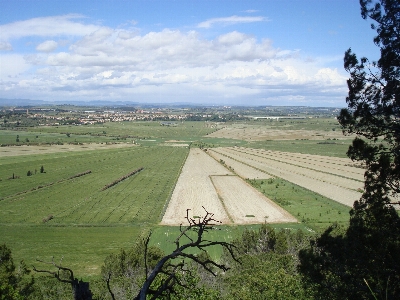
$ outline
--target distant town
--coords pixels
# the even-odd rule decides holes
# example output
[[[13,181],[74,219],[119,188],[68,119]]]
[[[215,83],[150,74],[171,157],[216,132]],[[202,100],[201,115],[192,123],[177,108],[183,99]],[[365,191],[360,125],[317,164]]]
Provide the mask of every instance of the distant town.
[[[269,119],[272,121],[282,119],[332,117],[336,117],[340,110],[339,108],[323,107],[301,107],[295,106],[291,107],[269,106],[258,107],[228,106],[189,106],[181,107],[177,106],[159,107],[148,107],[110,106],[98,107],[70,105],[54,105],[42,106],[27,105],[25,106],[0,106],[0,128],[10,128],[40,126],[77,125],[87,125],[111,122],[157,121],[163,126],[174,126],[175,122],[190,121],[201,121],[224,122],[252,119]]]

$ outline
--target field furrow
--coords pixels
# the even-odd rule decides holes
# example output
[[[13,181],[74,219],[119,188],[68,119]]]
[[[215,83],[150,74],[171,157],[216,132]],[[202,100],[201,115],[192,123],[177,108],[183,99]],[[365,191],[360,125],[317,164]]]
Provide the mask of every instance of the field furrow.
[[[217,152],[212,150],[213,149],[208,149],[208,151],[207,151],[212,157],[218,161],[223,161],[228,168],[232,168],[234,172],[238,175],[243,178],[252,179],[266,179],[271,178],[271,176],[263,172],[238,161],[230,158]]]
[[[343,179],[335,178],[332,176],[328,176],[322,177],[322,173],[318,174],[313,174],[313,171],[302,168],[289,165],[277,162],[270,159],[256,157],[253,155],[244,153],[232,148],[218,148],[214,150],[219,153],[227,155],[237,160],[264,171],[270,174],[284,179],[334,200],[348,206],[352,206],[354,202],[360,198],[361,194],[354,190],[341,186],[338,184]],[[356,188],[358,187],[353,185],[352,188]]]
[[[280,169],[298,174],[298,175],[311,178],[321,182],[328,182],[334,185],[348,189],[353,190],[362,189],[363,185],[362,182],[345,177],[335,175],[329,173],[329,167],[327,167],[322,171],[317,170],[310,168],[297,165],[289,159],[285,161],[280,161],[276,160],[274,156],[270,154],[268,157],[262,156],[258,156],[241,149],[234,149],[230,148],[225,150],[229,151],[233,151],[237,153],[242,156],[251,158],[255,161],[268,165],[275,168]]]
[[[350,159],[342,159],[339,161],[327,158],[323,158],[316,156],[306,155],[295,153],[282,152],[274,151],[266,151],[257,149],[245,148],[238,148],[243,152],[257,156],[263,157],[272,158],[277,161],[288,163],[322,172],[330,173],[336,175],[354,179],[360,181],[364,181],[364,169],[350,166],[352,163]]]

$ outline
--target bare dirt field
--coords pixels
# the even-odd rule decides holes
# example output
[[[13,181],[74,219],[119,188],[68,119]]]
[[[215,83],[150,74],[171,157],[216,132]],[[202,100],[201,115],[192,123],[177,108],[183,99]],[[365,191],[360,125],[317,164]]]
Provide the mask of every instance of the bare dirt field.
[[[64,145],[49,145],[29,146],[25,145],[21,146],[14,146],[0,147],[0,156],[4,157],[7,156],[33,155],[38,154],[43,154],[63,152],[83,151],[90,150],[96,150],[117,148],[128,147],[132,147],[136,145],[132,144],[125,143],[111,144],[96,144],[92,144],[74,145],[70,144]]]
[[[272,177],[269,174],[265,173],[238,161],[230,158],[226,156],[222,155],[217,152],[212,150],[213,149],[208,149],[207,153],[211,155],[212,157],[218,161],[223,160],[226,166],[236,173],[238,175],[243,178],[252,179],[268,179]]]
[[[187,147],[189,146],[189,142],[184,141],[172,140],[168,140],[164,142],[164,145],[170,146],[181,147]]]
[[[336,164],[337,160],[333,158],[331,162],[327,158],[325,162],[319,162],[316,166],[314,163],[322,158],[318,156],[314,157],[309,155],[308,158],[312,162],[309,164],[304,164],[303,156],[296,154],[287,154],[287,156],[296,155],[300,158],[292,158],[288,157],[281,159],[282,152],[275,153],[275,151],[265,151],[257,149],[235,147],[233,148],[215,148],[213,150],[250,166],[261,170],[270,174],[284,179],[348,206],[352,206],[355,200],[359,199],[362,194],[356,190],[363,187],[363,183],[359,181],[361,168],[347,166],[352,161],[344,159],[338,159],[341,163],[341,167]],[[331,171],[336,168],[334,173]]]
[[[225,127],[219,130],[208,135],[208,137],[224,138],[251,141],[276,140],[294,140],[299,139],[318,140],[333,139],[333,138],[342,140],[350,138],[343,135],[341,131],[322,131],[300,130],[293,130],[289,129],[285,130],[272,129],[268,129],[258,126],[253,126],[249,125],[249,126],[234,127],[234,126],[229,127]]]
[[[265,217],[268,216],[267,222],[296,222],[295,218],[290,218],[290,215],[278,206],[272,204],[267,198],[260,194],[254,189],[218,162],[203,151],[195,148],[190,150],[189,155],[183,168],[164,215],[161,224],[166,225],[178,225],[186,222],[185,218],[187,209],[190,209],[189,213],[189,217],[204,216],[205,212],[203,207],[209,212],[214,213],[215,218],[225,224],[233,223],[238,224],[261,223],[266,221]]]
[[[252,187],[240,178],[236,176],[212,176],[212,181],[229,215],[235,224],[247,224],[262,223],[266,222],[271,223],[279,223],[298,222],[295,218],[286,211]]]
[[[161,224],[166,225],[174,225],[185,224],[186,209],[190,209],[189,217],[200,216],[204,216],[205,212],[203,206],[208,211],[214,213],[214,217],[225,224],[230,223],[229,218],[210,179],[210,175],[232,175],[232,173],[206,154],[201,149],[191,149],[174,190],[162,220]]]

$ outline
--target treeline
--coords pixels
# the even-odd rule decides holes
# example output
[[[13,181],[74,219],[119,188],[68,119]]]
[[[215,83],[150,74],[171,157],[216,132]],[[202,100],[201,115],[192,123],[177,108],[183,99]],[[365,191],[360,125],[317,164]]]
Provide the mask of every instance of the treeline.
[[[123,176],[116,180],[115,180],[109,184],[106,185],[100,190],[103,191],[111,187],[128,178],[143,170],[144,168],[142,167],[140,168],[135,170],[126,175]]]

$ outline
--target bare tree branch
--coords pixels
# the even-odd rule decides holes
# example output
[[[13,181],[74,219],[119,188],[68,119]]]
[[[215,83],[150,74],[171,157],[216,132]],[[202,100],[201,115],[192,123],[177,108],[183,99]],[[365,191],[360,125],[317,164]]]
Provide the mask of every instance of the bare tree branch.
[[[70,284],[72,289],[74,300],[92,300],[92,294],[89,288],[89,283],[81,281],[74,277],[73,271],[71,269],[61,266],[61,260],[60,264],[56,264],[53,257],[51,262],[48,262],[37,259],[38,262],[45,264],[51,265],[57,269],[56,271],[44,270],[40,270],[33,266],[33,271],[40,273],[46,273],[51,275],[61,282]],[[62,278],[61,271],[64,271],[69,273],[68,279]],[[111,290],[108,291],[112,294]]]
[[[184,252],[188,249],[198,249],[205,252],[207,247],[218,245],[222,247],[228,251],[234,260],[239,262],[234,253],[235,246],[230,243],[219,241],[208,241],[203,238],[203,234],[216,227],[213,227],[222,223],[214,218],[214,214],[209,212],[203,207],[205,211],[205,216],[197,219],[189,217],[189,209],[187,209],[186,221],[190,224],[185,227],[180,224],[180,233],[175,242],[176,248],[171,254],[167,255],[161,259],[150,273],[146,273],[146,280],[135,299],[145,300],[147,295],[152,295],[152,300],[166,293],[173,293],[173,288],[175,284],[186,287],[178,277],[178,271],[183,271],[187,272],[188,270],[184,269],[185,265],[185,258],[195,262],[216,277],[217,274],[212,267],[225,271],[229,270],[229,267],[223,264],[220,264],[210,259],[202,260],[195,255]],[[161,285],[155,290],[151,289],[150,287],[158,275],[163,275],[167,277],[162,280]],[[180,262],[176,264],[171,263],[171,260],[182,258]],[[145,240],[145,252],[147,252],[149,237]],[[184,237],[190,241],[185,243],[180,240]],[[195,238],[189,234],[195,232]],[[145,260],[147,256],[145,253]]]

